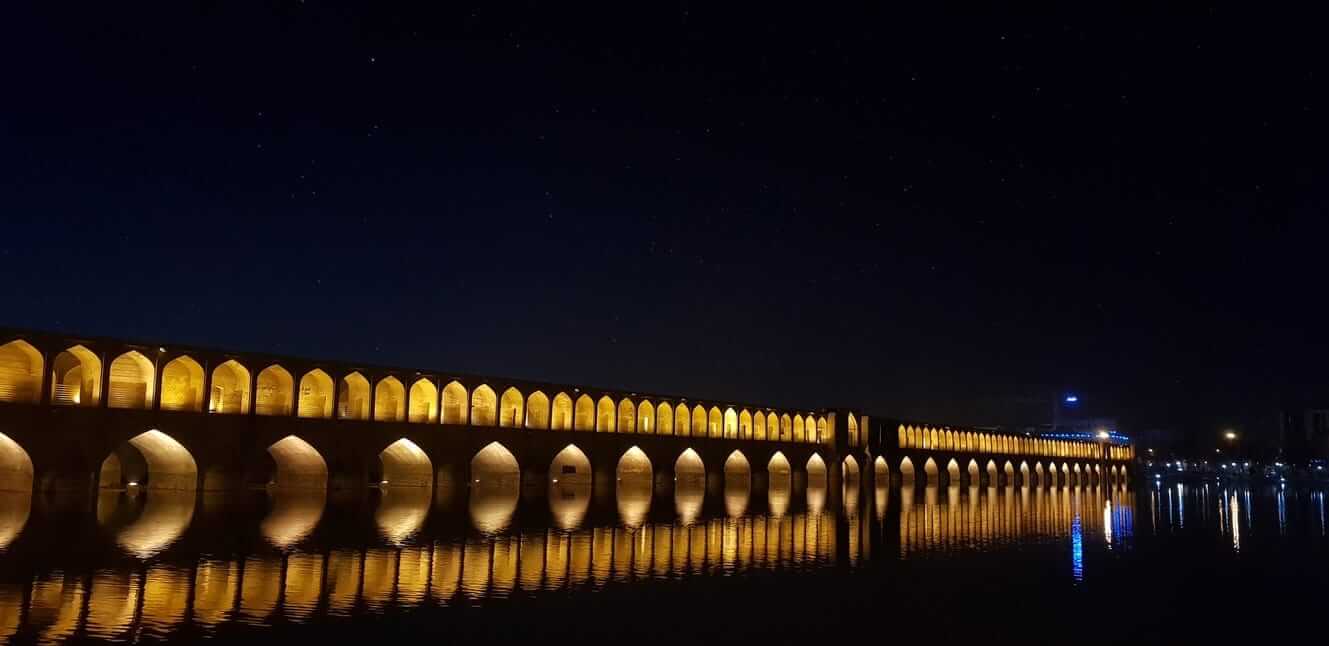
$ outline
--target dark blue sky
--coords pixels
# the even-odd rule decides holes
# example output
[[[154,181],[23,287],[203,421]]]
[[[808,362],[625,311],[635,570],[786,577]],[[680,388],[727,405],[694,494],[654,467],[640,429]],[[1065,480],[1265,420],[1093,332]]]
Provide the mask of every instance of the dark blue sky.
[[[974,12],[947,5],[905,14],[803,6],[799,12],[672,3],[579,12],[518,2],[449,9],[310,3],[136,3],[78,8],[27,2],[4,8],[7,99],[0,106],[0,272],[6,283],[2,324],[723,397],[803,407],[845,404],[884,414],[960,422],[1045,422],[1044,398],[1067,387],[1082,392],[1090,411],[1116,415],[1133,427],[1172,425],[1202,432],[1225,423],[1270,427],[1280,401],[1327,396],[1325,326],[1325,53],[1312,23],[1219,6],[1176,12]]]

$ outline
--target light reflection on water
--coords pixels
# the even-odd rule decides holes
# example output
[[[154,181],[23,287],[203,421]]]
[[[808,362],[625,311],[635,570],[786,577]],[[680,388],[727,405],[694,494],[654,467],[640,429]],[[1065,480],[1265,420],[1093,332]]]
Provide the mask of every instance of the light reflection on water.
[[[649,480],[617,483],[610,501],[601,504],[587,483],[571,483],[531,495],[515,487],[475,488],[461,504],[421,488],[393,488],[358,497],[320,492],[274,492],[231,502],[158,491],[101,494],[90,512],[33,513],[31,497],[3,498],[14,510],[1,509],[0,635],[52,642],[77,636],[120,640],[208,634],[229,623],[262,626],[277,622],[304,623],[400,608],[498,603],[505,599],[705,576],[741,576],[757,570],[800,572],[841,565],[859,568],[876,559],[922,561],[1035,549],[1056,563],[1068,584],[1093,579],[1111,559],[1136,549],[1135,493],[1120,487],[838,487],[833,494],[820,482],[796,492],[787,482],[768,489],[745,482],[708,492],[704,481],[682,482],[674,496],[653,493]],[[1325,536],[1324,493],[1275,488],[1263,493],[1242,487],[1157,485],[1140,493],[1146,537],[1190,534],[1220,536],[1234,556],[1289,535]],[[91,525],[86,550],[66,558],[41,546],[80,529],[75,519]],[[1253,526],[1255,506],[1274,510]]]

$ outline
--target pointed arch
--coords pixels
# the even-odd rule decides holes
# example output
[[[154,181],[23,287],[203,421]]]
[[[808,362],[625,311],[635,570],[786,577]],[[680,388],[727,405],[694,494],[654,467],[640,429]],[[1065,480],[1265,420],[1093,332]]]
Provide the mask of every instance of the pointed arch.
[[[909,448],[909,444],[908,433],[904,424],[898,426],[898,444],[900,448]]]
[[[723,414],[718,407],[712,406],[709,412],[707,420],[707,437],[718,438],[724,437],[723,432],[723,427],[724,423]]]
[[[434,470],[431,459],[418,445],[406,438],[401,438],[384,448],[379,454],[382,471],[382,480],[380,484],[396,487],[432,487]]]
[[[757,411],[753,416],[752,438],[761,442],[767,440],[766,421],[765,413],[761,411]]]
[[[638,446],[632,446],[621,456],[616,467],[616,477],[620,484],[629,482],[649,488],[653,480],[653,466],[648,456]]]
[[[637,418],[636,429],[638,433],[645,434],[653,434],[656,432],[655,413],[654,407],[649,400],[642,400],[637,407]]]
[[[520,488],[520,467],[514,455],[499,442],[492,442],[475,454],[470,462],[471,492],[468,507],[473,525],[482,533],[491,534],[502,531],[508,527],[518,504]]]
[[[620,516],[625,526],[633,528],[642,526],[650,507],[653,489],[653,467],[648,457],[639,447],[633,446],[620,456],[615,469],[616,490],[615,495]]]
[[[787,413],[780,416],[780,441],[793,442],[793,427],[791,417]]]
[[[470,463],[472,483],[473,487],[479,489],[501,488],[518,485],[520,478],[520,469],[519,464],[514,455],[502,444],[496,441],[490,443],[477,452],[473,457]]]
[[[454,380],[444,386],[442,393],[441,422],[444,424],[463,425],[468,423],[469,399],[467,390],[462,384]]]
[[[753,439],[753,422],[751,414],[748,410],[744,409],[738,414],[738,431],[737,438],[745,440],[749,440]]]
[[[162,410],[197,412],[202,412],[204,372],[202,366],[195,360],[187,355],[181,355],[166,363],[162,370],[161,393],[161,406]]]
[[[280,365],[273,364],[259,372],[256,381],[257,386],[255,400],[256,414],[266,416],[288,416],[292,414],[293,406],[293,389],[294,383],[292,375]]]
[[[659,402],[656,408],[656,422],[654,426],[656,434],[667,435],[672,435],[674,431],[673,407],[667,402]]]
[[[50,402],[55,405],[95,407],[100,404],[102,363],[96,354],[81,345],[75,345],[59,353],[52,362]]]
[[[705,409],[700,405],[695,405],[691,412],[692,419],[691,430],[692,437],[707,437],[707,414]]]
[[[608,395],[604,395],[598,401],[596,405],[596,422],[595,428],[596,432],[607,433],[614,433],[616,430],[616,407],[614,401]]]
[[[550,407],[548,398],[541,390],[536,390],[528,397],[526,402],[525,427],[531,429],[548,429],[550,425]]]
[[[827,467],[823,458],[817,453],[813,453],[805,465],[807,476],[807,486],[810,488],[825,488],[827,485]]]
[[[0,433],[0,491],[6,491],[28,493],[32,492],[34,471],[33,464],[29,455],[20,445],[5,434]]]
[[[883,456],[878,455],[873,462],[874,474],[874,481],[876,485],[881,486],[888,482],[889,476],[889,466]]]
[[[574,444],[568,444],[555,455],[550,464],[548,476],[552,484],[557,484],[566,487],[584,486],[589,487],[592,483],[592,466],[589,459],[581,449]]]
[[[379,421],[394,422],[406,421],[406,393],[404,385],[394,376],[387,376],[380,380],[376,386],[374,396],[374,419]]]
[[[979,485],[980,475],[980,468],[978,462],[974,459],[971,458],[966,467],[969,478],[969,483],[970,487]]]
[[[474,389],[471,394],[470,421],[470,426],[496,427],[497,407],[497,396],[491,387],[486,384],[481,384]]]
[[[326,489],[328,470],[324,458],[313,446],[297,436],[289,435],[268,447],[267,451],[275,463],[275,471],[271,484],[282,489]]]
[[[750,490],[751,482],[751,469],[749,461],[741,451],[735,450],[727,457],[723,467],[726,492],[732,490],[746,492]]]
[[[631,399],[625,397],[619,402],[618,407],[617,432],[622,433],[636,433],[636,408]]]
[[[574,424],[575,429],[579,431],[595,431],[596,416],[595,404],[588,394],[581,394],[576,401]]]
[[[370,386],[368,379],[358,372],[351,372],[342,378],[338,389],[337,400],[337,419],[358,420],[364,420],[369,419]]]
[[[953,457],[946,465],[949,481],[949,485],[956,486],[960,483],[961,475],[960,467],[957,461]]]
[[[690,435],[691,423],[691,417],[689,408],[683,403],[678,403],[674,409],[674,434],[678,436],[682,436],[686,437]]]
[[[498,423],[499,427],[518,428],[523,426],[525,417],[523,413],[524,403],[524,394],[513,386],[505,389],[499,401],[499,410]]]
[[[1030,482],[1030,469],[1027,462],[1021,460],[1018,470],[1021,476],[1021,484],[1024,486],[1029,486]]]
[[[333,413],[333,394],[334,386],[331,378],[326,372],[316,368],[305,374],[301,379],[299,393],[298,416],[304,418],[331,418]]]
[[[826,419],[823,415],[817,418],[816,427],[816,434],[815,438],[809,438],[809,442],[826,443],[830,442],[832,439],[829,434]]]
[[[913,486],[915,482],[916,476],[915,468],[911,459],[907,456],[902,458],[899,469],[901,477],[901,482],[902,486]]]
[[[846,455],[842,462],[842,466],[844,477],[844,481],[847,485],[852,482],[857,482],[860,475],[860,469],[856,458],[852,455]]]
[[[175,439],[155,428],[133,437],[127,442],[143,459],[147,471],[141,476],[122,475],[121,462],[116,453],[112,453],[103,463],[99,480],[102,487],[119,487],[124,485],[126,477],[146,477],[147,482],[138,484],[152,490],[194,491],[197,487],[198,474],[195,460],[190,452]]]
[[[705,466],[699,454],[690,447],[681,452],[674,464],[676,487],[685,484],[692,486],[705,487]]]
[[[723,413],[722,419],[723,427],[721,435],[725,438],[730,439],[738,439],[738,418],[737,414],[733,408],[727,408]]]
[[[0,346],[0,402],[37,404],[41,401],[41,387],[44,365],[42,354],[33,346],[20,338]]]
[[[573,406],[571,398],[565,393],[559,391],[554,398],[552,406],[551,427],[552,430],[571,430],[573,427]]]
[[[212,375],[208,411],[217,414],[249,414],[251,398],[250,389],[250,373],[243,365],[234,360],[228,360],[213,368]]]
[[[155,372],[152,362],[138,351],[128,351],[115,358],[110,365],[110,377],[108,387],[108,404],[109,408],[132,409],[147,409],[153,407],[155,388],[154,384]]]
[[[439,405],[438,390],[434,383],[428,378],[420,378],[412,384],[408,395],[409,405],[408,422],[415,423],[427,423],[431,424],[439,422]]]
[[[928,457],[925,462],[924,467],[925,478],[928,485],[937,485],[939,482],[939,470],[936,463],[932,457]]]
[[[778,479],[783,487],[789,487],[792,477],[792,467],[787,457],[780,451],[776,451],[769,460],[767,466],[767,470],[769,482],[772,487],[776,486]]]

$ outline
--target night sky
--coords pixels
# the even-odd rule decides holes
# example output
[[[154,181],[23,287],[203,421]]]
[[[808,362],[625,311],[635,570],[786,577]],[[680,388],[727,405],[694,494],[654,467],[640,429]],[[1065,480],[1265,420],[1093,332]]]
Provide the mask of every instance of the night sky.
[[[0,325],[491,374],[809,408],[833,405],[948,423],[1046,423],[1053,395],[1077,391],[1087,412],[1119,417],[1126,431],[1165,426],[1203,435],[1232,423],[1255,435],[1272,431],[1280,404],[1329,398],[1326,279],[1326,60],[1319,21],[1208,5],[1182,10],[977,11],[932,2],[926,13],[837,9],[829,3],[718,9],[711,3],[633,3],[571,12],[557,3],[372,5],[310,2],[13,3],[2,8],[5,98],[0,103]]]

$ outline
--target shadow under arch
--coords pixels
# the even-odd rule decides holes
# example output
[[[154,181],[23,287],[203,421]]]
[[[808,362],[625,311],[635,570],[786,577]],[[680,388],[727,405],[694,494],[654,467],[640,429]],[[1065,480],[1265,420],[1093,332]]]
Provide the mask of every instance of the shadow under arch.
[[[768,482],[768,489],[767,493],[769,510],[773,516],[780,517],[787,513],[790,502],[792,490],[792,468],[786,456],[781,451],[776,451],[767,464]]]
[[[196,491],[198,483],[198,469],[192,454],[180,443],[168,435],[154,428],[130,439],[103,461],[99,476],[100,488],[140,487],[152,490]]]
[[[327,496],[326,489],[322,487],[301,489],[276,487],[269,491],[270,509],[260,523],[260,533],[267,542],[280,549],[287,549],[297,544],[312,533],[320,521],[326,506]]]
[[[650,509],[653,487],[653,467],[647,455],[638,446],[632,446],[621,456],[616,467],[616,502],[621,522],[628,527],[637,527],[643,524]]]
[[[296,436],[288,435],[267,448],[267,452],[274,462],[274,469],[267,484],[273,487],[284,489],[327,489],[328,469],[324,458],[312,445]]]
[[[683,524],[688,525],[694,523],[700,514],[705,495],[705,465],[695,450],[688,448],[683,451],[676,460],[674,465],[675,495],[676,510]]]
[[[421,488],[432,489],[434,473],[432,462],[428,456],[417,444],[406,438],[401,438],[384,448],[378,455],[381,471],[380,486]]]
[[[520,490],[520,467],[514,455],[499,442],[492,442],[476,453],[470,463],[470,493],[468,507],[472,523],[478,531],[488,534],[498,533],[507,528],[511,521],[517,507]]]
[[[33,488],[34,467],[29,454],[20,445],[5,434],[0,433],[0,491],[31,493]]]
[[[548,471],[549,499],[550,511],[557,526],[565,530],[575,529],[581,525],[589,508],[594,478],[590,461],[583,451],[574,444],[567,444],[551,461]]]

